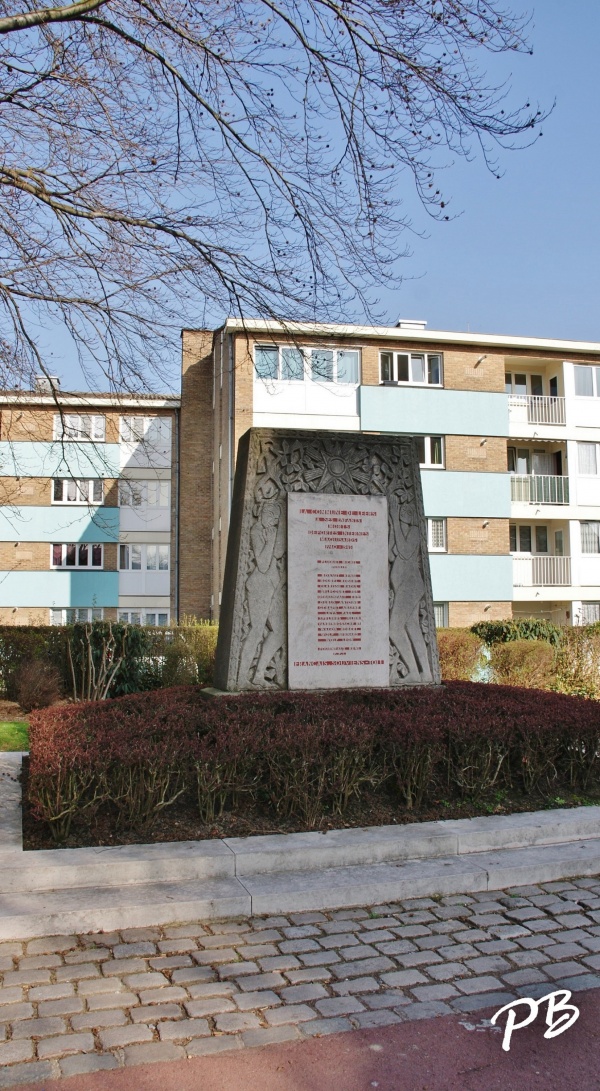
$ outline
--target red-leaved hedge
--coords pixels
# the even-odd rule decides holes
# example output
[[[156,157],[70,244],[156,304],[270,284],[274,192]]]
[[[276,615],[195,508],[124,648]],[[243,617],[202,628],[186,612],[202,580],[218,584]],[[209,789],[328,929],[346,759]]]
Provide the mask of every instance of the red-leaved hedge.
[[[393,791],[404,808],[434,800],[448,784],[467,798],[493,787],[522,789],[545,796],[565,788],[588,790],[600,787],[600,714],[597,702],[544,691],[452,681],[441,687],[350,691],[315,694],[282,692],[208,699],[194,686],[132,695],[108,701],[56,707],[35,713],[31,716],[29,794],[35,816],[49,824],[58,841],[67,834],[74,816],[84,808],[113,807],[125,827],[141,828],[183,794],[196,799],[201,820],[209,823],[225,809],[243,809],[247,800],[263,802],[285,816],[292,816],[311,826],[324,814],[344,814],[349,802],[367,788]]]

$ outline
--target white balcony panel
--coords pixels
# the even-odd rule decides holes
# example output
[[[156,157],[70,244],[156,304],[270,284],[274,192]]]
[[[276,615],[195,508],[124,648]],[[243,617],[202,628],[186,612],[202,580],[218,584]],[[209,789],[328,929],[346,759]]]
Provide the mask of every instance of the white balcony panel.
[[[149,571],[145,570],[137,571],[128,570],[119,572],[119,599],[124,596],[168,596],[170,592],[170,571]]]
[[[568,586],[571,582],[571,557],[543,555],[532,556],[528,555],[513,555],[513,583],[515,587],[549,587]]]
[[[600,429],[600,398],[590,397],[574,397],[569,400],[569,419],[570,423],[578,427]]]
[[[576,480],[576,500],[578,505],[582,507],[589,507],[600,506],[600,477],[585,477],[579,476]]]
[[[545,475],[523,475],[511,474],[511,501],[516,502],[523,502],[533,504],[569,504],[569,478],[565,476]]]
[[[271,421],[282,421],[293,427],[307,427],[306,418],[310,417],[317,422],[328,420],[339,423],[339,427],[345,429],[359,429],[357,387],[349,384],[319,383],[308,380],[295,382],[254,380],[254,423],[267,427]],[[328,427],[324,424],[315,423],[315,427]]]
[[[170,508],[161,508],[142,505],[138,507],[121,506],[120,511],[120,530],[124,532],[169,532],[171,520],[170,513]]]
[[[579,560],[579,584],[582,586],[600,586],[600,555],[582,555]]]
[[[509,423],[517,424],[566,425],[566,415],[565,398],[559,397],[516,395],[509,395]]]

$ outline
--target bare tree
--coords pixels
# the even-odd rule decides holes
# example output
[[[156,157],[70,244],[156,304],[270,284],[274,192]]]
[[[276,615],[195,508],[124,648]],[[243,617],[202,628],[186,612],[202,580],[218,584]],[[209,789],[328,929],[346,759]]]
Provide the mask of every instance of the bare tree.
[[[515,110],[507,105],[506,88],[488,80],[480,63],[482,54],[528,52],[525,22],[492,0],[125,0],[83,0],[47,9],[34,0],[0,0],[0,93],[3,145],[0,166],[0,372],[18,382],[30,368],[47,370],[39,348],[40,323],[61,321],[77,343],[84,368],[101,367],[112,389],[144,390],[156,375],[165,383],[165,351],[175,348],[174,330],[234,313],[289,319],[332,319],[370,311],[370,287],[397,277],[404,222],[400,199],[410,182],[431,214],[447,218],[447,207],[435,178],[441,155],[482,153],[493,171],[495,147],[528,143],[543,115],[527,103]]]

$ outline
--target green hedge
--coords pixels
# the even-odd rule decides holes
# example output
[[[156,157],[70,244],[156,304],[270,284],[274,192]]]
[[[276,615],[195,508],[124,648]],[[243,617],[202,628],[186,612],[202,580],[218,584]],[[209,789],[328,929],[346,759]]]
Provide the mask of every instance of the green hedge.
[[[483,622],[479,622],[472,626],[470,631],[480,638],[489,646],[498,643],[505,643],[520,640],[544,640],[557,647],[562,642],[563,628],[547,620],[531,618]]]

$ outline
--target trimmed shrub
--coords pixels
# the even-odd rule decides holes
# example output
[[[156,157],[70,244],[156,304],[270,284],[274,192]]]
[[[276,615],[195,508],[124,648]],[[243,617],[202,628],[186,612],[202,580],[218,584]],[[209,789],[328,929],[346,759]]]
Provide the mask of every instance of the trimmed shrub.
[[[466,799],[493,788],[517,788],[551,799],[562,789],[600,790],[600,720],[595,702],[545,691],[453,681],[442,687],[414,687],[394,691],[356,690],[328,694],[252,693],[209,701],[195,685],[99,702],[83,703],[34,712],[31,717],[29,795],[34,815],[47,824],[58,842],[67,835],[76,814],[109,808],[123,828],[144,829],[181,796],[196,801],[201,822],[210,823],[228,809],[242,814],[249,800],[310,827],[333,815],[344,818],[352,801],[374,791],[392,792],[400,807],[408,809],[434,802],[448,787]]]
[[[469,630],[465,629],[439,629],[437,633],[437,638],[442,679],[450,681],[462,680],[471,681],[481,661],[482,639]]]
[[[68,629],[64,627],[12,626],[0,626],[0,681],[5,697],[9,700],[17,700],[19,673],[24,664],[37,659],[44,659],[55,667],[61,680],[61,689],[66,693],[70,686],[67,661],[66,644]]]
[[[44,658],[38,658],[23,662],[16,672],[15,685],[16,699],[24,712],[45,708],[55,703],[61,697],[61,680],[58,670],[50,661]]]
[[[596,626],[565,628],[563,640],[557,654],[555,687],[558,692],[598,699],[600,695],[600,629]]]
[[[492,646],[491,655],[491,666],[496,680],[499,684],[539,689],[548,689],[554,677],[555,653],[550,644],[542,640],[517,640],[506,643],[499,643]]]
[[[482,639],[486,644],[491,645],[498,643],[505,643],[518,640],[544,640],[556,647],[560,644],[564,630],[550,621],[534,618],[526,618],[524,619],[511,619],[477,623],[471,627],[471,632]]]

